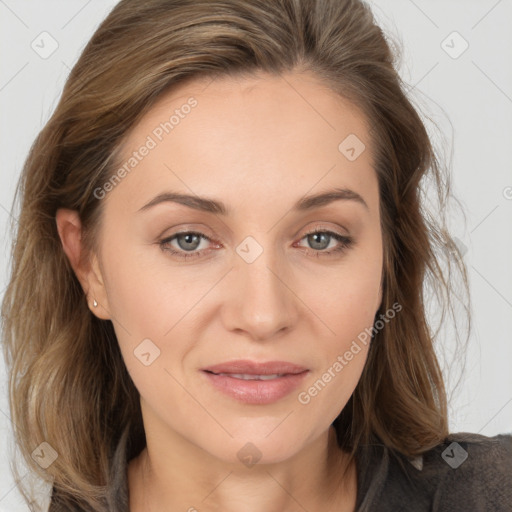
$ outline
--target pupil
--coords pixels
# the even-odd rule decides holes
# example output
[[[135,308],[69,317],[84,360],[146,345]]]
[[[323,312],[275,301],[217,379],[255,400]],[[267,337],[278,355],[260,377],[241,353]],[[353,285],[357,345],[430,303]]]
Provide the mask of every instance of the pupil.
[[[181,248],[186,250],[187,249],[194,249],[197,247],[199,238],[197,235],[193,234],[186,234],[180,236],[182,237],[178,237],[178,242]],[[180,242],[183,239],[185,239],[185,244],[191,244],[194,246],[192,247],[187,247],[186,245],[184,248]],[[195,237],[195,241],[196,243],[191,242]]]
[[[329,236],[324,233],[317,233],[315,234],[309,236],[311,236],[313,241],[312,244],[314,248],[319,249],[324,249],[327,247],[328,243],[325,246],[325,242],[328,241]],[[321,240],[317,240],[323,237],[324,238],[323,243],[323,245]],[[318,247],[318,244],[320,244],[320,247]]]

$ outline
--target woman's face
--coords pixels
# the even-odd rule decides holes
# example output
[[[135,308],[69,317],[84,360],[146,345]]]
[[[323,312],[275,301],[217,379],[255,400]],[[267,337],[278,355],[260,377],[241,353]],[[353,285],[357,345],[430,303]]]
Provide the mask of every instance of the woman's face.
[[[104,202],[97,270],[100,284],[90,290],[100,304],[95,310],[99,317],[112,319],[126,366],[140,394],[148,443],[172,439],[203,450],[223,461],[238,462],[261,457],[261,463],[288,459],[326,432],[357,386],[369,347],[357,338],[371,326],[381,301],[382,242],[380,225],[378,184],[371,157],[368,127],[359,111],[308,75],[289,74],[279,78],[261,74],[254,78],[191,82],[162,98],[130,133],[123,150],[124,170],[95,194]],[[337,199],[312,200],[313,195],[338,192]]]

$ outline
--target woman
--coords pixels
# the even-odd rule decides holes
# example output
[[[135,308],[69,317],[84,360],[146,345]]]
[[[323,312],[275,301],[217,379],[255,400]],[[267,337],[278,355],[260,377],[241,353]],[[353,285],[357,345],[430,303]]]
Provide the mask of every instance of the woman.
[[[389,46],[366,5],[358,1],[269,0],[217,1],[121,0],[97,30],[71,72],[57,108],[33,145],[20,181],[21,209],[13,254],[13,272],[3,303],[5,350],[11,381],[11,406],[19,448],[30,468],[53,486],[50,511],[262,510],[266,511],[511,510],[512,436],[449,435],[444,386],[424,308],[422,287],[428,278],[449,298],[451,284],[438,264],[443,253],[467,281],[463,261],[444,226],[443,207],[438,221],[424,218],[421,179],[433,177],[442,208],[450,191],[421,120],[403,92]]]

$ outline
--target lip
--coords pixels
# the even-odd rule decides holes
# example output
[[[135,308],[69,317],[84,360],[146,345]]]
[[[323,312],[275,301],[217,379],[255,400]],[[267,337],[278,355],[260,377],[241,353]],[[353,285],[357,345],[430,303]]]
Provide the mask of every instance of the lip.
[[[305,367],[301,366],[289,362],[281,361],[258,362],[249,360],[236,360],[234,361],[226,362],[203,368],[203,371],[209,371],[215,373],[225,373],[259,375],[284,374],[297,374],[309,370]]]
[[[288,395],[300,385],[305,376],[309,373],[309,369],[289,362],[279,361],[258,362],[247,360],[237,360],[213,365],[201,370],[208,380],[216,389],[230,397],[247,404],[262,405],[274,403]],[[228,375],[231,374],[264,375],[282,374],[281,376],[267,380],[245,380]]]

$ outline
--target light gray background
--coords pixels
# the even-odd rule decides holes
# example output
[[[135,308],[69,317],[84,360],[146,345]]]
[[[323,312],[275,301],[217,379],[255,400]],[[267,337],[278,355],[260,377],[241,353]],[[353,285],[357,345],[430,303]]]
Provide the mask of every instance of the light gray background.
[[[467,251],[464,256],[469,270],[472,291],[474,327],[467,354],[466,369],[460,386],[455,390],[453,374],[446,375],[451,390],[450,425],[452,431],[470,431],[490,435],[512,431],[512,336],[509,331],[512,312],[512,33],[512,0],[372,0],[374,12],[383,27],[401,39],[404,47],[400,73],[410,87],[409,98],[431,119],[436,122],[453,148],[452,160],[454,192],[465,208],[467,223],[454,213],[452,231]],[[31,143],[52,112],[69,71],[96,27],[116,2],[111,0],[51,0],[42,1],[0,0],[1,67],[0,72],[0,152],[2,156],[0,196],[0,232],[3,239],[0,265],[1,295],[8,281],[8,241],[7,230],[15,184]],[[9,470],[8,457],[12,431],[7,404],[5,370],[0,359],[0,512],[19,512],[28,510],[19,497]],[[49,36],[39,35],[46,31],[59,43],[56,52],[44,59],[31,46],[32,42],[50,48]],[[440,340],[446,353],[454,352],[453,330],[447,329]],[[466,40],[470,46],[459,56]]]

